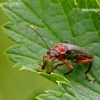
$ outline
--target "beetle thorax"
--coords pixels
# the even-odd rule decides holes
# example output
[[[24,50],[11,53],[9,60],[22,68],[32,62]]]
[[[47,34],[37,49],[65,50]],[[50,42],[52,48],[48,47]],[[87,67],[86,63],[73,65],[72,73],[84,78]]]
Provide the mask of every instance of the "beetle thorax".
[[[54,47],[54,51],[55,49],[59,54],[63,54],[67,52],[65,51],[67,51],[65,47],[61,45],[57,45]]]
[[[47,52],[47,53],[50,58],[56,58],[65,53],[67,52],[65,51],[67,51],[65,47],[61,45],[57,45],[52,49]]]

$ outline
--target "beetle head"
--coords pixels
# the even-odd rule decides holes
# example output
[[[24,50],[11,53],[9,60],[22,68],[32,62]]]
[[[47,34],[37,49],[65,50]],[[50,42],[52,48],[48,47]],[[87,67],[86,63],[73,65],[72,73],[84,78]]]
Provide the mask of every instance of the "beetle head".
[[[47,52],[47,56],[48,55],[50,59],[54,59],[58,57],[59,55],[59,53],[55,50],[53,49],[51,49]]]
[[[59,57],[61,57],[59,56],[65,54],[67,50],[66,49],[64,46],[60,45],[56,45],[53,49],[49,49],[48,53],[47,51],[47,55],[48,55],[50,59],[55,59]]]

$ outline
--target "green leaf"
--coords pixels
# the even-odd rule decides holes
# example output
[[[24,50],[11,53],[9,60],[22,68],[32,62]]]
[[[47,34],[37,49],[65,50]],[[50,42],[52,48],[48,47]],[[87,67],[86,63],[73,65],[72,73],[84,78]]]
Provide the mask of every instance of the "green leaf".
[[[36,97],[38,100],[67,100],[65,99],[70,100],[77,100],[77,96],[79,98],[75,92],[73,88],[69,87],[65,82],[62,82],[58,81],[59,92],[52,90],[50,90],[46,91],[46,94],[42,94]]]
[[[40,75],[54,82],[55,82],[59,81],[64,82],[71,87],[71,83],[64,77],[61,75],[56,74],[54,73],[48,74],[41,72],[39,72]]]
[[[84,0],[86,1],[78,0],[7,0],[9,1],[2,4],[1,3],[1,7],[3,11],[7,16],[10,20],[10,22],[6,23],[3,27],[3,29],[7,36],[17,43],[17,44],[13,46],[6,50],[6,54],[8,58],[15,62],[15,67],[20,67],[21,69],[25,69],[36,72],[37,67],[38,69],[42,68],[38,65],[38,62],[42,62],[43,56],[47,52],[47,48],[41,39],[36,33],[26,26],[25,27],[26,24],[31,25],[33,25],[36,31],[42,36],[49,46],[51,48],[58,43],[60,43],[66,40],[70,43],[71,43],[78,46],[83,47],[89,50],[93,53],[94,57],[92,68],[88,74],[89,74],[91,78],[98,78],[97,82],[93,83],[88,82],[85,78],[85,77],[84,73],[88,66],[88,65],[75,64],[75,63],[70,62],[74,68],[74,71],[70,74],[65,77],[71,82],[76,94],[79,96],[79,99],[84,100],[99,100],[100,98],[100,26],[99,21],[100,17],[99,12],[96,11],[100,8],[99,3],[100,2],[98,2],[94,0]],[[55,73],[62,74],[67,71],[67,70],[66,66],[61,66],[61,67],[56,68]],[[47,77],[50,80],[50,76],[48,77],[47,74],[43,73],[43,76]],[[83,11],[84,9],[93,10],[87,12]],[[53,81],[59,81],[61,80],[55,78]],[[72,94],[70,94],[71,96],[66,95],[69,97],[67,98],[71,98]],[[68,90],[67,93],[69,94]],[[50,43],[52,42],[53,44]]]

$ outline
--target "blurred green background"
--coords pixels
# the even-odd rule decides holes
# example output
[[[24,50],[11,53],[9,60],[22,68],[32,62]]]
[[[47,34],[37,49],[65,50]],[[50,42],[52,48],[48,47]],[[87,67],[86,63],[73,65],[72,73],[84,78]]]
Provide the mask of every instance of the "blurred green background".
[[[24,70],[19,71],[19,69],[17,68],[13,68],[14,63],[13,63],[3,54],[4,52],[8,47],[13,45],[14,43],[13,41],[8,38],[1,28],[2,27],[0,27],[0,100],[36,100],[35,97],[40,94],[43,93],[45,92],[43,91],[50,89],[57,90],[57,88],[56,84],[55,84],[44,78],[32,72]],[[1,26],[4,24],[9,21],[5,14],[3,13],[1,9],[0,10],[0,25]],[[0,4],[1,3],[5,1],[7,0],[0,0]]]

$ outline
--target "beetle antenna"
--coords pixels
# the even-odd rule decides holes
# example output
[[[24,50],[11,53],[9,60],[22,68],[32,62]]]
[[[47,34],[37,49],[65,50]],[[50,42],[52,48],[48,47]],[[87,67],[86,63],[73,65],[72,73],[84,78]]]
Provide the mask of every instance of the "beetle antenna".
[[[34,31],[36,31],[34,32],[38,34],[39,37],[40,35],[40,37],[43,41],[47,47],[49,49],[50,49],[48,45],[43,38],[32,26],[26,25],[26,26],[30,28]]]

